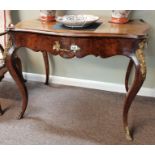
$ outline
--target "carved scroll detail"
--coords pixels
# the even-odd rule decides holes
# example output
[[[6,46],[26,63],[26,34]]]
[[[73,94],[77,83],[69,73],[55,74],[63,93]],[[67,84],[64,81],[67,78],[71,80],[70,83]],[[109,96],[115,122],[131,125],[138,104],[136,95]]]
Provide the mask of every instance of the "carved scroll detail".
[[[53,50],[60,51],[64,51],[69,52],[69,50],[61,48],[61,46],[59,42],[57,41],[55,41],[55,44],[53,46]]]
[[[136,56],[140,64],[140,70],[143,77],[144,79],[146,76],[146,70],[147,72],[146,67],[145,57],[143,51],[145,43],[144,41],[143,41],[139,43],[139,47],[136,51]]]
[[[59,42],[60,41],[55,41],[55,44],[53,46],[53,50],[58,52],[59,55],[64,58],[71,58],[75,57],[76,53],[76,52],[80,50],[80,47],[74,44],[71,44],[69,48],[70,49],[66,49],[62,47],[61,46]]]
[[[61,46],[59,42],[60,41],[55,41],[55,44],[53,46],[53,50],[60,51],[72,52],[76,53],[76,51],[80,50],[80,47],[74,44],[72,44],[70,45],[70,49],[69,50],[67,49],[61,48]]]

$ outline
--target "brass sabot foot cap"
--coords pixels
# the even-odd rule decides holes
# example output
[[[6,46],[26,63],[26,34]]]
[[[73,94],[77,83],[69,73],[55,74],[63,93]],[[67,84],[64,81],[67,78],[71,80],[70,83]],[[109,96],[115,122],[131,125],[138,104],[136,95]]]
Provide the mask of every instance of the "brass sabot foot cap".
[[[126,140],[127,139],[129,141],[133,141],[133,139],[131,135],[128,127],[125,127]]]

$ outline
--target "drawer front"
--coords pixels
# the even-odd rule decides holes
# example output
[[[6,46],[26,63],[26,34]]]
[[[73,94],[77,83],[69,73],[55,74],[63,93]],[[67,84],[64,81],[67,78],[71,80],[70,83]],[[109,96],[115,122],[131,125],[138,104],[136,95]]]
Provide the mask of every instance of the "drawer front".
[[[24,32],[15,32],[11,34],[14,41],[16,47],[26,47],[34,50],[35,51],[44,51],[49,52],[54,55],[59,55],[65,58],[71,58],[76,56],[76,57],[80,58],[88,55],[92,55],[104,57],[108,57],[116,55],[124,55],[129,56],[137,47],[140,40],[136,39],[124,38],[120,38],[100,37],[87,37],[89,38],[83,37],[69,37],[57,36],[40,34]]]

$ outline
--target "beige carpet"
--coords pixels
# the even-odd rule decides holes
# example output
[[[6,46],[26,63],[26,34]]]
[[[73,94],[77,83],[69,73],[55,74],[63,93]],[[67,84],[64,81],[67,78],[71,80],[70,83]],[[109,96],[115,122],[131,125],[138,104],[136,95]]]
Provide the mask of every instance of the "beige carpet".
[[[137,97],[132,106],[130,113],[130,127],[133,129],[134,141],[129,143],[124,137],[124,132],[122,126],[122,113],[124,94],[113,93],[104,91],[57,85],[53,85],[47,86],[42,83],[32,82],[28,81],[27,84],[29,92],[29,104],[23,120],[16,120],[16,117],[20,109],[21,99],[15,84],[12,82],[6,82],[4,81],[0,83],[0,101],[3,108],[7,110],[4,115],[0,117],[0,144],[155,144],[155,99],[153,98]]]

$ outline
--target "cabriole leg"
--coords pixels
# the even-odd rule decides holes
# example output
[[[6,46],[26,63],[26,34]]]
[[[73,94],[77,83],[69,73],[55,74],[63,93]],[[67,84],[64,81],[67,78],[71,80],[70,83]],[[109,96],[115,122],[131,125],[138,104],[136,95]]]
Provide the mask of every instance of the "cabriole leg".
[[[131,57],[131,60],[133,63],[135,67],[135,76],[134,81],[126,96],[124,104],[123,117],[123,123],[126,136],[126,137],[128,140],[132,140],[132,138],[128,125],[128,114],[130,106],[136,95],[140,89],[145,79],[146,75],[146,66],[143,52],[142,50],[144,45],[141,43],[139,44],[139,48],[140,49],[136,50],[135,55],[134,53]]]
[[[27,90],[20,72],[18,68],[17,69],[16,58],[16,54],[15,54],[16,52],[13,46],[9,49],[8,50],[6,57],[6,63],[8,70],[12,76],[16,83],[21,94],[22,98],[22,109],[18,117],[18,119],[24,118],[23,117],[27,107],[28,101],[28,95]]]

